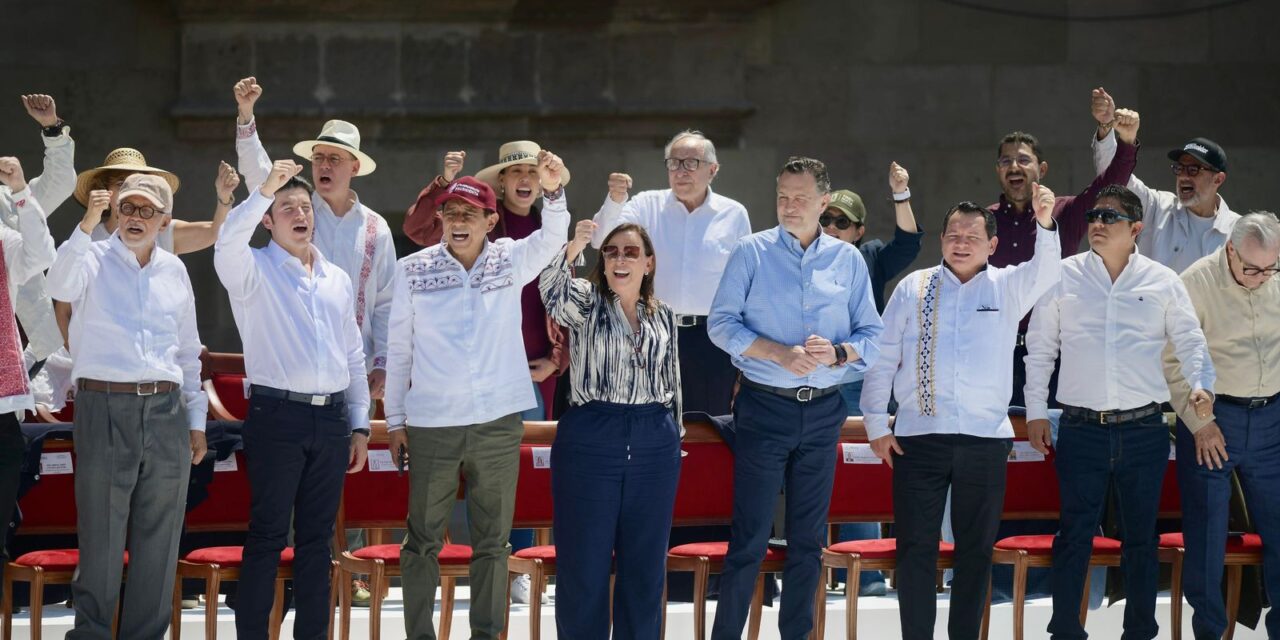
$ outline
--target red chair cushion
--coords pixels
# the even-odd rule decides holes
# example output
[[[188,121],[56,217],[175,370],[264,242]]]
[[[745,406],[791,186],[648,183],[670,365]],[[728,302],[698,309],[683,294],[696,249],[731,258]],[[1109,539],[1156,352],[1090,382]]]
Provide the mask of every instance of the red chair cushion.
[[[197,549],[187,554],[184,560],[191,563],[200,564],[214,564],[224,567],[238,567],[242,565],[244,547],[238,546],[220,546]],[[281,552],[280,566],[290,566],[294,559],[294,548],[287,547]]]
[[[829,552],[840,554],[855,554],[867,559],[887,559],[896,557],[896,539],[890,538],[883,539],[846,541],[827,547]],[[939,557],[954,557],[954,544],[940,541],[939,546]]]
[[[1233,535],[1227,537],[1226,553],[1262,553],[1262,541],[1259,534],[1244,534],[1239,536]],[[1166,533],[1159,536],[1159,544],[1160,548],[1185,548],[1183,533]]]
[[[401,545],[397,544],[383,544],[364,547],[350,553],[355,557],[368,560],[381,560],[387,564],[399,565],[400,561]],[[470,563],[472,555],[472,548],[466,545],[450,544],[445,544],[437,558],[440,565],[461,565]]]
[[[669,555],[684,557],[706,557],[711,560],[723,560],[727,554],[729,542],[700,542],[681,545],[669,549]],[[764,558],[765,562],[785,560],[786,556],[785,550],[772,547],[768,547]]]
[[[1055,535],[1036,535],[1014,536],[1002,539],[995,544],[995,548],[1005,550],[1021,550],[1026,552],[1030,555],[1051,555],[1053,542]],[[1119,554],[1121,550],[1121,544],[1119,540],[1098,536],[1094,536],[1093,541],[1093,554]]]
[[[553,545],[543,545],[526,548],[513,553],[515,557],[523,559],[540,560],[545,564],[555,564],[556,560],[556,547]]]
[[[15,564],[30,567],[40,567],[46,571],[68,572],[76,570],[79,560],[79,549],[50,549],[29,552],[11,561]],[[122,558],[127,567],[129,557],[127,550]]]

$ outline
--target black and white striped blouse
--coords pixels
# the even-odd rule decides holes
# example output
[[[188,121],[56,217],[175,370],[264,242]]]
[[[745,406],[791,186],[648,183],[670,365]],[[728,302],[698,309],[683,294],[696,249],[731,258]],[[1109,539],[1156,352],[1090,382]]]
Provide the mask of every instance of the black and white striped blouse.
[[[678,425],[681,417],[681,402],[677,331],[674,311],[660,300],[650,314],[644,302],[638,302],[639,332],[633,332],[618,299],[599,293],[588,279],[573,278],[563,250],[541,274],[539,282],[540,293],[549,316],[571,332],[570,348],[571,404],[577,406],[595,400],[623,404],[661,403],[671,408]]]

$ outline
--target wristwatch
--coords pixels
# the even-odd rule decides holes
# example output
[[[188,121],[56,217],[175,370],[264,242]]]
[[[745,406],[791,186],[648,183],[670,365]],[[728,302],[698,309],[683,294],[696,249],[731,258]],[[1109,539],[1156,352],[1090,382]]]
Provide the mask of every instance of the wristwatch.
[[[371,429],[367,428],[352,428],[352,435],[357,434],[363,434],[366,438],[370,437],[371,433]]]
[[[892,193],[892,198],[894,202],[903,202],[911,200],[911,193],[909,188],[900,193]]]
[[[45,137],[55,138],[63,134],[68,127],[67,123],[63,120],[60,117],[55,124],[43,128],[42,132]]]
[[[847,361],[848,354],[844,347],[843,343],[839,343],[834,345],[836,355],[836,359],[832,366],[833,367],[839,367],[845,365]]]

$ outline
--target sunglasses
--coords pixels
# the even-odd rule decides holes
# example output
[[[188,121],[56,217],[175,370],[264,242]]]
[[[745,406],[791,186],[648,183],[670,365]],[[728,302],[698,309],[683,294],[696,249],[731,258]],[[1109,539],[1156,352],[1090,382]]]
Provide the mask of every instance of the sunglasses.
[[[832,215],[823,213],[820,217],[819,222],[821,227],[826,227],[834,224],[837,229],[842,230],[848,230],[854,223],[851,219],[843,215]]]
[[[1136,222],[1135,218],[1126,214],[1110,208],[1091,209],[1085,213],[1085,218],[1088,223],[1093,223],[1101,220],[1103,224],[1108,225],[1114,224],[1122,220]]]
[[[1171,165],[1172,172],[1177,176],[1185,175],[1189,177],[1195,177],[1202,171],[1216,173],[1215,170],[1198,164],[1186,165],[1179,163],[1175,163]]]
[[[620,247],[616,245],[606,245],[601,248],[601,252],[606,259],[625,259],[634,261],[640,259],[642,254],[642,247],[634,245],[624,246]]]
[[[161,214],[165,213],[151,206],[138,206],[128,202],[124,202],[119,205],[119,210],[122,215],[128,217],[136,217],[145,220],[151,220],[157,213]]]

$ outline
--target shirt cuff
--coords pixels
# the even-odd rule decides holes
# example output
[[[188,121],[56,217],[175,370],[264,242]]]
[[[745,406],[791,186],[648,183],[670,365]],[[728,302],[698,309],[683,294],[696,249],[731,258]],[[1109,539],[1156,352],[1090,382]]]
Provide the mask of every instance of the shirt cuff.
[[[1026,420],[1048,420],[1049,418],[1047,403],[1039,402],[1034,403],[1029,403],[1026,409]]]
[[[26,187],[21,191],[12,193],[11,198],[14,203],[16,208],[22,208],[26,206],[29,200],[33,197],[31,191],[30,183],[28,183]]]
[[[206,432],[206,422],[207,406],[202,408],[194,408],[190,410],[188,414],[189,426],[190,431]]]
[[[253,137],[256,133],[256,116],[247,124],[242,125],[237,121],[237,139],[245,139]]]
[[[51,148],[68,144],[71,142],[70,131],[71,129],[69,125],[62,126],[62,132],[57,136],[52,137],[41,135],[43,141],[46,148]]]
[[[385,354],[381,355],[377,355],[373,358],[372,365],[369,369],[381,369],[385,371],[386,367],[386,363],[387,359]]]
[[[738,357],[743,357],[744,352],[760,337],[757,334],[743,327],[729,340],[727,351],[733,356]]]
[[[887,414],[866,414],[864,417],[864,426],[867,433],[868,440],[875,440],[892,434],[892,430],[888,427],[889,415]]]
[[[369,404],[347,404],[349,426],[353,429],[368,429],[370,421],[369,414]]]

